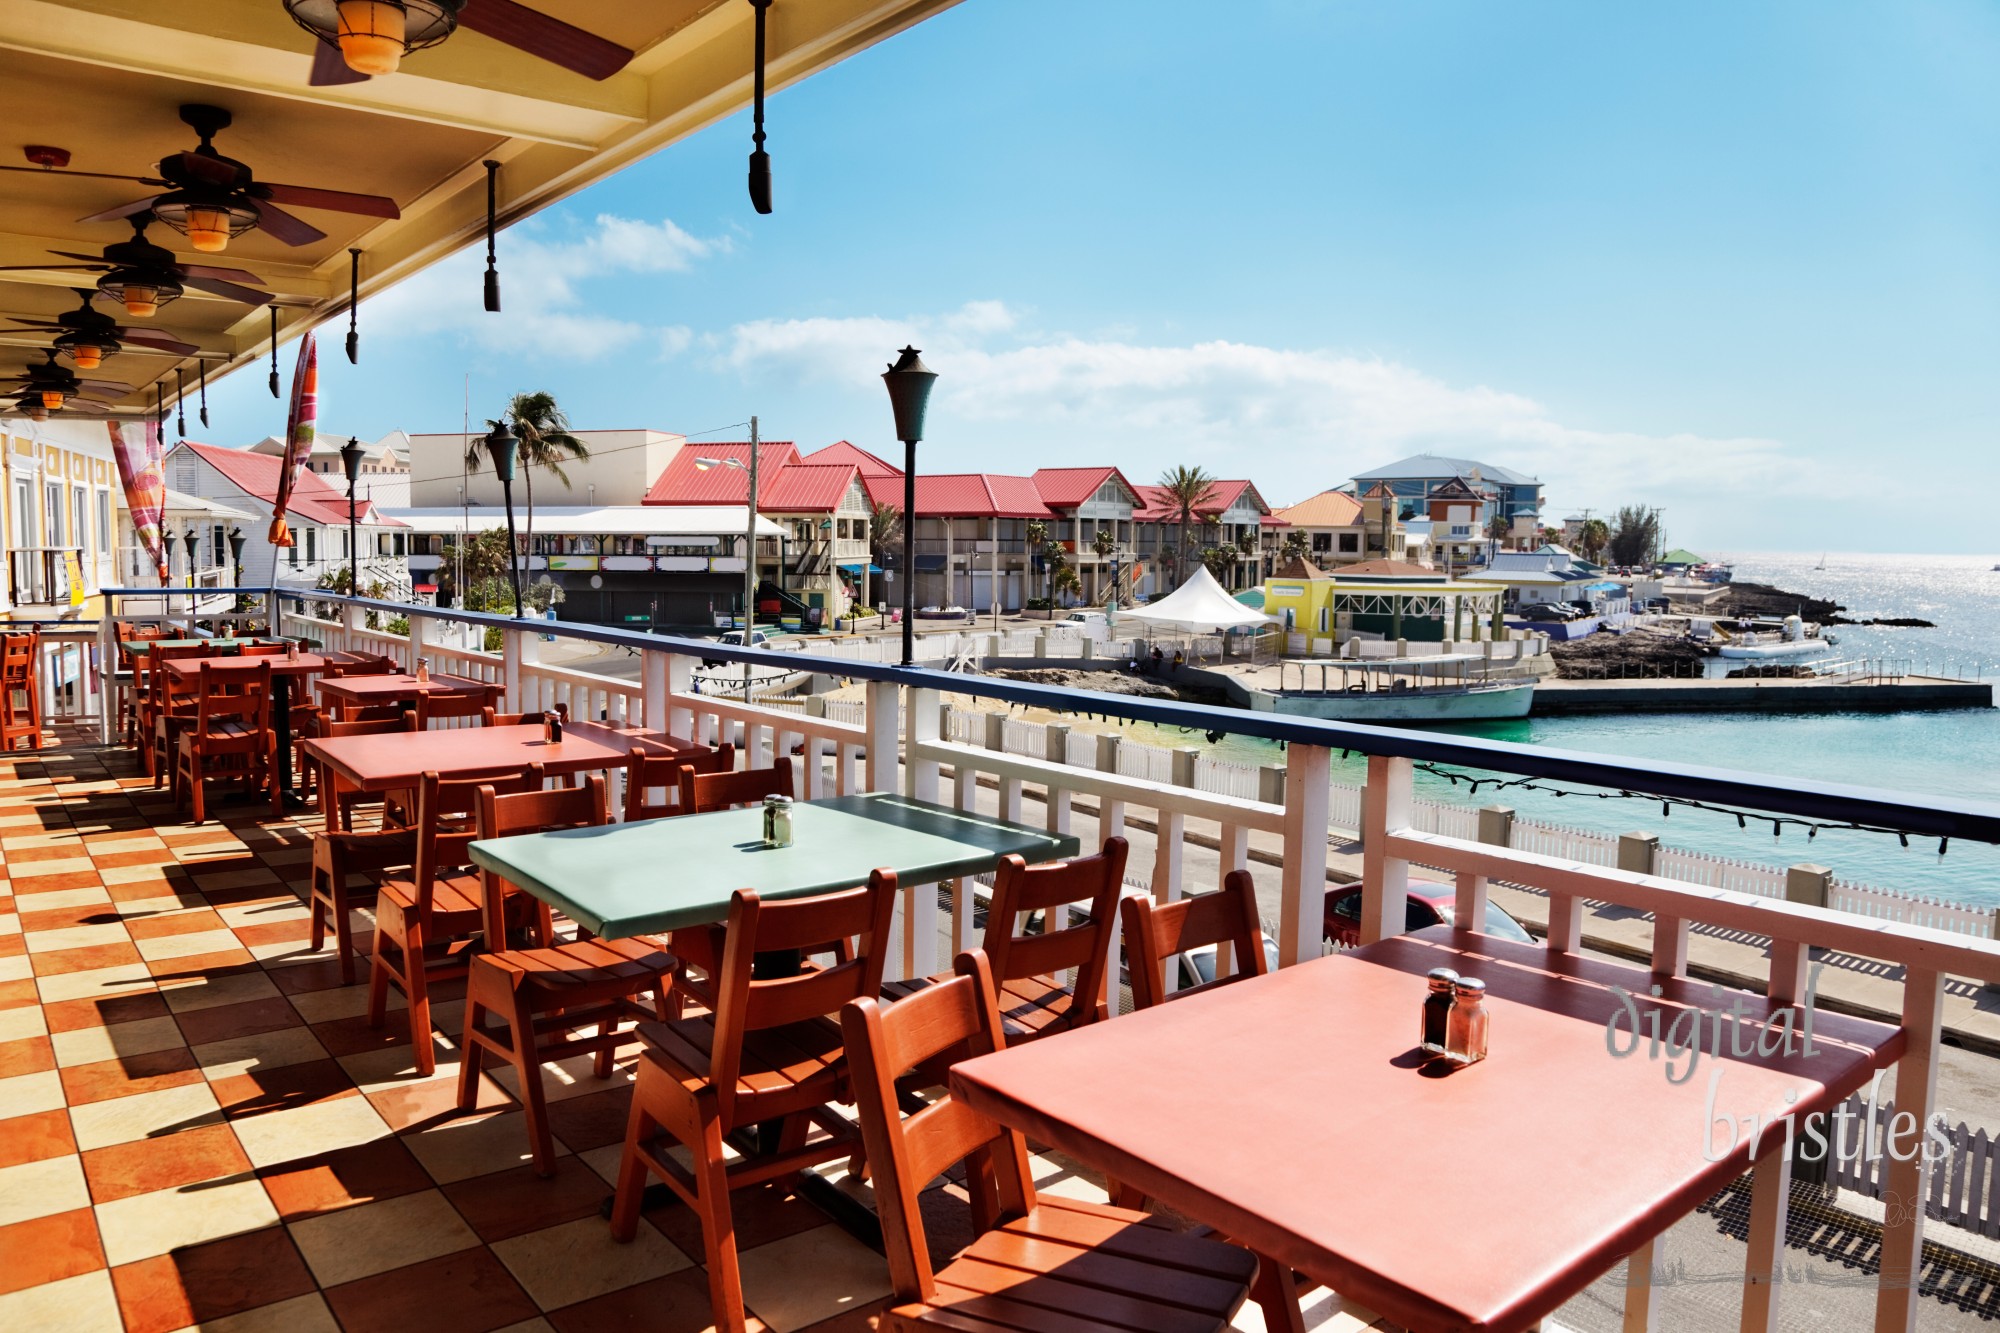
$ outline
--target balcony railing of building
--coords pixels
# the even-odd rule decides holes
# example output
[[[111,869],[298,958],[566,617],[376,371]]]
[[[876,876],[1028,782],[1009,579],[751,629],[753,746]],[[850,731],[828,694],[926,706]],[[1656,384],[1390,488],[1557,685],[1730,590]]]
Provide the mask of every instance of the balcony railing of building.
[[[1220,874],[1257,861],[1278,866],[1278,907],[1272,927],[1283,967],[1320,956],[1329,839],[1359,828],[1363,873],[1360,937],[1368,943],[1402,931],[1411,866],[1439,869],[1455,886],[1457,921],[1482,923],[1490,884],[1521,886],[1547,895],[1549,952],[1579,953],[1587,901],[1651,919],[1649,969],[1661,977],[1688,975],[1690,934],[1719,932],[1769,941],[1765,994],[1795,1004],[1805,999],[1812,950],[1838,951],[1901,971],[1902,1055],[1895,1108],[1928,1125],[1933,1110],[1948,978],[2000,986],[2000,944],[1944,917],[1892,920],[1840,889],[1827,898],[1854,911],[1798,903],[1695,855],[1658,856],[1644,869],[1621,868],[1621,858],[1520,828],[1520,837],[1482,841],[1476,819],[1428,815],[1412,789],[1417,766],[1440,765],[1811,822],[1859,825],[1932,841],[2000,843],[2000,805],[1667,763],[1630,761],[1501,742],[1097,693],[814,653],[779,653],[565,622],[532,622],[358,598],[312,596],[340,618],[308,616],[304,598],[289,590],[247,589],[259,608],[246,614],[335,648],[378,651],[501,684],[515,710],[567,704],[575,715],[640,723],[704,741],[732,739],[756,766],[786,754],[802,756],[804,797],[882,789],[967,808],[983,800],[1019,820],[1032,802],[1052,830],[1089,816],[1101,837],[1140,827],[1154,833],[1149,891],[1167,901],[1190,889],[1182,852],[1195,835],[1219,850]],[[1011,738],[1006,710],[1014,706],[1285,742],[1284,763],[1253,779],[1199,780],[1199,762],[1152,764],[1121,758],[1116,737],[1048,739],[1056,728],[1042,727],[1040,752]],[[1875,1187],[1890,1203],[1882,1226],[1878,1330],[1913,1328],[1931,1164],[1919,1153],[1889,1162]],[[974,938],[974,883],[906,887],[899,902],[890,975],[927,975]],[[1772,1150],[1752,1167],[1744,1329],[1772,1328],[1792,1160]],[[812,699],[747,701],[698,692],[695,669],[704,658],[759,667],[798,681],[817,676],[862,683],[864,699],[838,708]],[[77,665],[57,709],[92,713],[110,739],[114,703],[99,686],[97,666],[111,660],[113,625],[107,618],[92,641],[60,644]],[[629,648],[644,659],[636,682],[539,662],[540,635]],[[1329,779],[1334,750],[1366,755],[1366,783],[1344,796]],[[447,625],[500,629],[500,653],[443,647]],[[1632,1287],[1625,1328],[1651,1328],[1653,1289]],[[981,725],[944,706],[949,693],[995,709]],[[368,614],[407,618],[407,636],[365,628]],[[160,597],[158,589],[107,592],[116,615],[127,598]],[[1632,1255],[1633,1272],[1648,1271],[1651,1245]]]

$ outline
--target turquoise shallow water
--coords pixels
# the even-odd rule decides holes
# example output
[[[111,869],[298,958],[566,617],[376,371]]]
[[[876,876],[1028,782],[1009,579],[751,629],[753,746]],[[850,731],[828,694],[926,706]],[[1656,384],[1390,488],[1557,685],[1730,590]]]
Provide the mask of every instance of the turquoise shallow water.
[[[1451,727],[1460,734],[1628,757],[1689,763],[2000,803],[2000,709],[1901,714],[1655,715],[1531,719]],[[1936,630],[1839,629],[1839,657],[1890,657],[2000,679],[2000,576],[1994,558],[1827,554],[1825,572],[1813,570],[1821,555],[1802,555],[1734,555],[1737,577],[1843,602],[1852,616],[1911,616],[1937,621]],[[1840,878],[1963,902],[2000,906],[2000,848],[1957,842],[1940,858],[1932,841],[1902,847],[1894,836],[1828,830],[1811,841],[1797,828],[1774,841],[1768,826],[1740,829],[1730,815],[1683,809],[1663,820],[1656,803],[1513,790],[1496,797],[1489,789],[1477,802],[1510,804],[1524,816],[1608,832],[1657,832],[1665,844],[1780,865],[1809,860],[1830,866]],[[1230,736],[1213,748],[1214,757],[1242,762],[1274,762],[1275,745]],[[1437,800],[1468,801],[1464,789],[1420,773],[1420,795]],[[1364,761],[1336,758],[1336,780],[1359,782]],[[1202,742],[1175,734],[1134,738],[1180,745]]]

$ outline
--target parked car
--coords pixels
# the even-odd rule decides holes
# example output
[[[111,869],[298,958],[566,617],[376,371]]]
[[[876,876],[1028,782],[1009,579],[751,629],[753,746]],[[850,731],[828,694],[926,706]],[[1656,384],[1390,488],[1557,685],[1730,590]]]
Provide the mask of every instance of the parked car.
[[[1408,887],[1405,932],[1454,923],[1456,908],[1456,890],[1450,885],[1412,879]],[[1323,919],[1323,932],[1326,939],[1344,947],[1358,946],[1362,891],[1359,884],[1348,886],[1332,886],[1327,889]],[[1521,943],[1533,943],[1533,937],[1513,918],[1489,899],[1483,933]]]
[[[1077,609],[1069,612],[1062,621],[1057,622],[1056,628],[1069,631],[1096,642],[1104,642],[1110,639],[1111,631],[1110,620],[1105,612]]]
[[[739,629],[729,631],[717,637],[714,641],[723,646],[743,646],[745,642],[745,631]],[[775,646],[770,635],[762,630],[751,630],[748,642],[752,648],[763,648]],[[712,668],[721,664],[720,659],[703,659],[703,666]]]

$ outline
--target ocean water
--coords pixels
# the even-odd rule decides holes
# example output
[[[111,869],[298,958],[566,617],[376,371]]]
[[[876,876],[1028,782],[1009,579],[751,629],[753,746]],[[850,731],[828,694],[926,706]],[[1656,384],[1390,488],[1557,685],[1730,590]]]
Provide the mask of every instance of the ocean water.
[[[1583,751],[1988,801],[2000,806],[2000,709],[1888,714],[1659,714],[1529,719],[1453,726],[1461,734]],[[1818,554],[1710,554],[1734,562],[1738,578],[1843,602],[1851,617],[1918,617],[1936,622],[1937,629],[1837,628],[1839,658],[1870,656],[2000,681],[2000,550],[1990,557],[1841,554]],[[1811,839],[1795,827],[1774,838],[1768,825],[1741,828],[1731,815],[1682,808],[1663,819],[1658,803],[1515,789],[1496,795],[1488,788],[1476,803],[1505,803],[1527,817],[1607,832],[1653,832],[1668,845],[1781,866],[1808,860],[1831,867],[1838,878],[1961,902],[2000,907],[2000,847],[1956,842],[1940,857],[1934,842],[1828,829]],[[1277,761],[1275,745],[1229,736],[1211,749],[1216,758],[1258,763]],[[1465,789],[1420,772],[1418,794],[1433,800],[1469,802]],[[1366,762],[1335,757],[1335,780],[1359,782]],[[1177,734],[1134,738],[1178,746],[1203,742]]]

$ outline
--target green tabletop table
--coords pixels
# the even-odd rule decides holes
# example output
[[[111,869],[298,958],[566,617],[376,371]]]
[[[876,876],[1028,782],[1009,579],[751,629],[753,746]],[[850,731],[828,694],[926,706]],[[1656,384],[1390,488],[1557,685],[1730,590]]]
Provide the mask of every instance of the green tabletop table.
[[[723,922],[734,890],[748,887],[767,899],[794,898],[856,887],[876,868],[891,868],[907,886],[991,871],[1005,855],[1018,854],[1033,863],[1077,854],[1077,838],[891,793],[870,793],[794,804],[792,846],[768,849],[761,841],[762,811],[750,808],[479,841],[469,848],[473,861],[548,903],[601,937],[616,938]]]
[[[237,649],[247,645],[265,645],[287,641],[266,637],[228,638],[196,638],[148,639],[121,640],[121,646],[129,654],[143,654],[156,647],[172,649],[200,646],[223,650]]]

